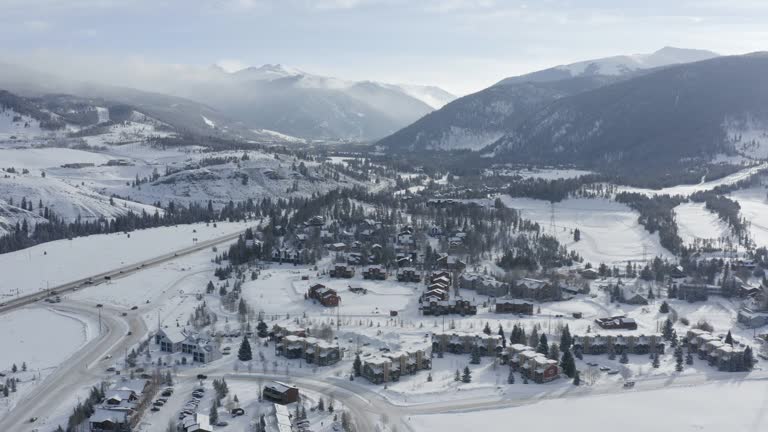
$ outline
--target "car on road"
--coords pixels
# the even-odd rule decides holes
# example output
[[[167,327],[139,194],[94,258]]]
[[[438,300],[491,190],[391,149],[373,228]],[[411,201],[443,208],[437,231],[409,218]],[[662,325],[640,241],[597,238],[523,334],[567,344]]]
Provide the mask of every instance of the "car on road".
[[[132,305],[131,310],[137,310],[138,308],[138,306],[133,306]]]
[[[171,387],[164,389],[161,395],[165,397],[170,397],[173,393],[173,388],[169,388]]]
[[[606,366],[603,366],[599,367],[599,369],[600,371],[607,372],[611,370],[611,368]]]
[[[207,375],[203,374],[198,374],[197,377],[198,380],[204,380],[208,378]],[[204,389],[202,388],[201,388],[197,390],[204,391]]]
[[[131,336],[132,335],[132,331],[128,331],[127,334],[127,336]]]
[[[606,373],[609,375],[615,375],[619,373],[619,371],[617,370],[610,370]]]
[[[126,317],[128,315],[127,312],[123,312],[122,311],[121,316]]]
[[[245,414],[245,410],[241,408],[235,408],[231,410],[231,415],[235,417],[244,415]]]
[[[108,360],[112,358],[112,355],[108,354],[102,359],[104,360]]]
[[[160,407],[158,406],[153,406],[151,409],[151,411],[156,412],[160,411]]]
[[[37,421],[38,419],[38,417],[31,417],[29,420],[30,423],[33,423]]]
[[[635,382],[633,381],[626,381],[628,382],[624,382],[623,387],[626,388],[633,388],[635,384]]]
[[[220,421],[216,423],[217,428],[218,427],[223,427],[228,426],[228,422],[224,421]]]
[[[98,308],[102,308],[103,306],[103,304],[99,303],[95,306]]]

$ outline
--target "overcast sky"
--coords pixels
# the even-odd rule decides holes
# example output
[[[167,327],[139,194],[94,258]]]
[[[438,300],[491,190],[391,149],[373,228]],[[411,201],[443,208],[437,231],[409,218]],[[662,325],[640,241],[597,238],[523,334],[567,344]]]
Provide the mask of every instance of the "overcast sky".
[[[60,70],[76,70],[74,62],[96,74],[100,63],[122,64],[124,68],[183,67],[219,64],[230,69],[267,63],[283,63],[312,73],[349,79],[438,85],[459,95],[479,90],[503,78],[559,64],[612,55],[652,52],[664,46],[708,49],[727,55],[768,49],[768,0],[541,0],[537,1],[487,0],[0,0],[0,60],[46,64],[40,59],[67,58]]]

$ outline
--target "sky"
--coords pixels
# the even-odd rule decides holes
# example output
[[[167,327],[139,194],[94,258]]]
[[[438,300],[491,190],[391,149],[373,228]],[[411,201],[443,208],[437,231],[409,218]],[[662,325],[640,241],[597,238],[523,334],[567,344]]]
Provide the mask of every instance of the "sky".
[[[768,0],[550,0],[528,1],[506,0],[0,0],[0,61],[13,62],[89,78],[125,72],[150,79],[158,73],[190,73],[217,63],[229,71],[252,65],[280,63],[315,74],[357,80],[436,85],[458,95],[476,92],[506,77],[571,62],[614,55],[652,52],[665,46],[706,49],[723,54],[737,54],[768,49]]]

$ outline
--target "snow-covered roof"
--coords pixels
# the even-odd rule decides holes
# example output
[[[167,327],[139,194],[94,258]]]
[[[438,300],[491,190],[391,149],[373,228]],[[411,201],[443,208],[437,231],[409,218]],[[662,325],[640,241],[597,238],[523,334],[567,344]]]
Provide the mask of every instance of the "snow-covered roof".
[[[112,410],[100,408],[95,408],[93,415],[89,418],[89,422],[94,423],[102,423],[108,421],[112,423],[127,423],[127,418],[128,412],[124,410]]]

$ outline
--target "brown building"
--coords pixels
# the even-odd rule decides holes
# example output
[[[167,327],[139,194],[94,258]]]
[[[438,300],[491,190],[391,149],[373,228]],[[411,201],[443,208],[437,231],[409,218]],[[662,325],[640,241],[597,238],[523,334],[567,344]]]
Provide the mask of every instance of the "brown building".
[[[329,307],[333,307],[337,306],[340,302],[340,297],[336,291],[321,284],[315,284],[309,288],[308,297],[316,300],[324,306]]]
[[[264,386],[263,391],[263,398],[276,403],[284,405],[297,402],[299,398],[299,392],[298,388],[278,381],[275,381]]]

